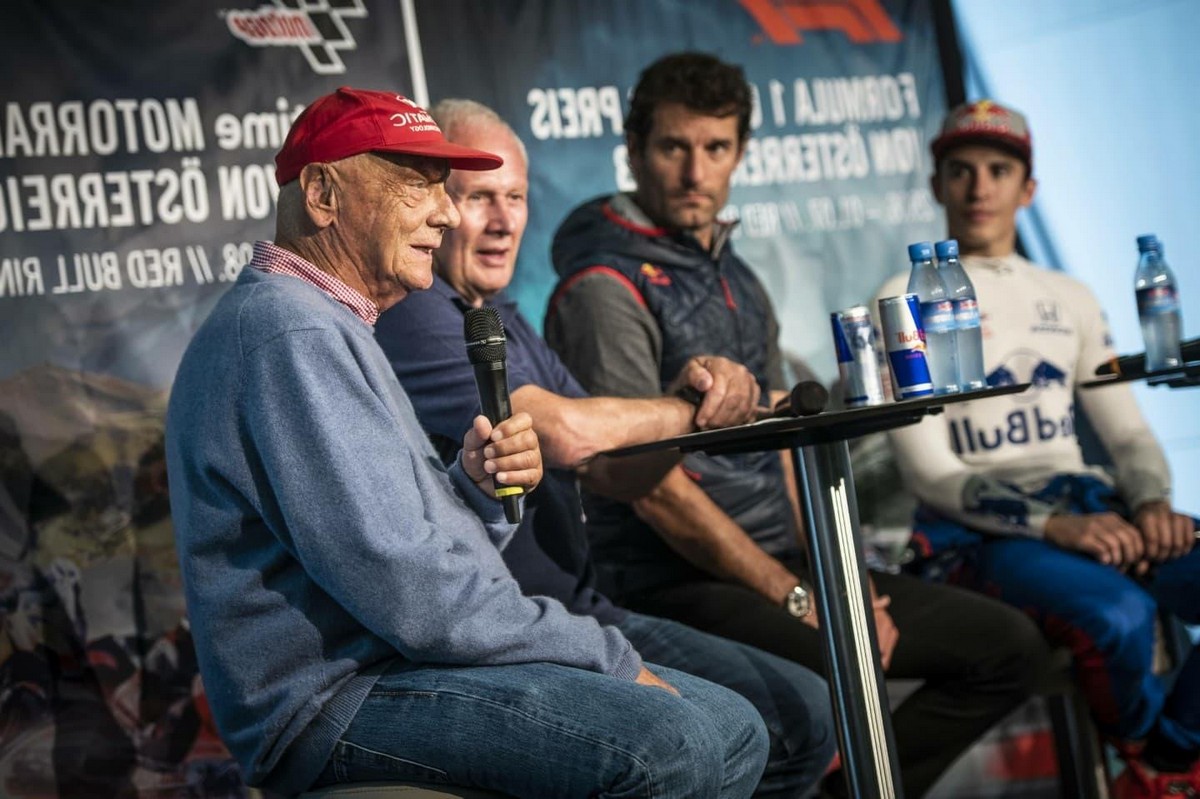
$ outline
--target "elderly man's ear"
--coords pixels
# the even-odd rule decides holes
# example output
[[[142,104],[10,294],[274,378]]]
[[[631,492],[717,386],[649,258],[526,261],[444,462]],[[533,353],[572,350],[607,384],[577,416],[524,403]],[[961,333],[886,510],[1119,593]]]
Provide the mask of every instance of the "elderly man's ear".
[[[313,225],[322,229],[332,224],[338,215],[337,194],[334,190],[334,179],[332,165],[324,163],[310,163],[303,167],[299,176],[300,187],[304,197],[304,205],[306,213]]]

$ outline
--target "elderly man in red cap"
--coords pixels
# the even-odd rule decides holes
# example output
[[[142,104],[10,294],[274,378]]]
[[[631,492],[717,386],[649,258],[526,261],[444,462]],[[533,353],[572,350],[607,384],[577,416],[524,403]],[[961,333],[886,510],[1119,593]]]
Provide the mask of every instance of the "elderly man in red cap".
[[[541,456],[528,414],[518,414],[494,427],[478,416],[452,466],[441,465],[372,331],[379,313],[432,282],[432,253],[460,218],[444,187],[450,169],[491,170],[503,162],[490,153],[450,144],[426,111],[398,94],[343,88],[314,102],[297,118],[276,160],[279,192],[276,241],[256,243],[253,259],[199,330],[180,364],[168,412],[166,441],[172,507],[187,603],[208,698],[221,733],[250,783],[288,794],[335,783],[373,780],[424,781],[486,788],[517,796],[750,796],[764,767],[768,737],[756,709],[734,692],[677,671],[647,667],[619,630],[570,613],[556,600],[524,596],[499,555],[512,530],[495,499],[494,480],[532,490],[542,476]]]
[[[1016,215],[1033,201],[1032,142],[1025,116],[988,99],[951,110],[933,144],[933,193],[945,207],[950,237],[957,240],[964,267],[975,287],[982,319],[985,369],[990,385],[1032,382],[1030,390],[1017,395],[949,406],[944,414],[890,434],[902,472],[921,502],[913,532],[926,556],[913,565],[920,571],[940,570],[966,556],[959,580],[1029,612],[1052,640],[1073,649],[1078,677],[1101,729],[1121,741],[1130,765],[1114,791],[1122,799],[1200,793],[1200,654],[1192,650],[1169,693],[1152,670],[1155,620],[1161,607],[1192,623],[1200,622],[1200,550],[1195,548],[1195,521],[1171,508],[1171,479],[1163,453],[1139,411],[1127,383],[1079,392],[1074,389],[1114,355],[1104,315],[1090,290],[1066,273],[1039,268],[1016,252]],[[1075,402],[1082,406],[1113,462],[1112,472],[1085,464],[1074,427]],[[880,297],[902,293],[906,276],[900,274],[879,290]]]

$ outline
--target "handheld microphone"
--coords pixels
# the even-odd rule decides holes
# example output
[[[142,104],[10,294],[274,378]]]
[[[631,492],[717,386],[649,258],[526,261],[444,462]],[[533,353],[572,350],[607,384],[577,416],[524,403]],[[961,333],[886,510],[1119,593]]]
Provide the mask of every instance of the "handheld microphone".
[[[1094,374],[1098,376],[1113,375],[1130,375],[1137,376],[1145,373],[1145,353],[1139,353],[1113,358],[1097,367]],[[1200,336],[1181,343],[1181,361],[1185,364],[1200,358]]]
[[[464,320],[464,334],[468,358],[473,367],[482,413],[495,426],[512,415],[507,381],[506,358],[506,340],[500,316],[494,308],[485,307],[467,310]],[[507,521],[514,524],[520,523],[521,511],[518,497],[525,492],[521,487],[506,486],[493,479],[496,497],[501,499]]]
[[[771,416],[778,417],[796,417],[816,415],[824,411],[828,402],[829,394],[826,388],[817,381],[806,380],[798,383],[792,389],[786,402],[781,401],[776,407]]]

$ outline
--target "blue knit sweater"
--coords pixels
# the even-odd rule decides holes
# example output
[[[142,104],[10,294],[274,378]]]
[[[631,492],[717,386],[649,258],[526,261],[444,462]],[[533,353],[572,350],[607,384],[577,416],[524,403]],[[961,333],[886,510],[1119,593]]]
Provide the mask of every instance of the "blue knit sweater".
[[[396,659],[453,666],[548,661],[633,680],[642,663],[620,633],[589,618],[570,616],[556,600],[523,596],[497,551],[514,529],[503,521],[501,506],[476,488],[457,463],[447,470],[433,451],[369,326],[323,292],[300,279],[247,268],[198,331],[180,364],[168,411],[166,441],[172,511],[187,603],[206,692],[223,739],[238,760],[249,783],[285,793],[301,792],[315,779],[379,673]]]

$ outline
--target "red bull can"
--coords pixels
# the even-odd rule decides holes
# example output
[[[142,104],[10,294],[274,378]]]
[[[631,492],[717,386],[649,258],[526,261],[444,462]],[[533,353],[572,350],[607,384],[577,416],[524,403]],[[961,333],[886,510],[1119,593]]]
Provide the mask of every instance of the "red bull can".
[[[920,306],[917,293],[910,293],[899,296],[880,299],[878,303],[885,350],[887,354],[895,396],[900,399],[908,399],[933,396],[934,390],[926,356],[925,336],[921,321]]]
[[[862,305],[831,313],[831,323],[843,394],[844,405],[850,408],[878,405],[885,401],[881,380],[872,322],[868,308]]]

